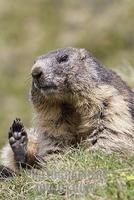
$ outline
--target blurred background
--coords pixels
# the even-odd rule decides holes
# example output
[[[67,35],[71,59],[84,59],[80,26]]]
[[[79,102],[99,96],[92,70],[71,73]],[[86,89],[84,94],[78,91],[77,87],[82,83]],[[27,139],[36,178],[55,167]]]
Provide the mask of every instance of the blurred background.
[[[2,146],[6,140],[9,127],[15,117],[19,117],[23,120],[26,126],[30,126],[32,109],[29,100],[29,90],[31,82],[30,73],[31,67],[36,56],[43,54],[53,49],[63,47],[70,46],[86,48],[106,66],[115,70],[131,86],[134,87],[134,0],[61,0],[0,0],[0,137],[0,146]]]

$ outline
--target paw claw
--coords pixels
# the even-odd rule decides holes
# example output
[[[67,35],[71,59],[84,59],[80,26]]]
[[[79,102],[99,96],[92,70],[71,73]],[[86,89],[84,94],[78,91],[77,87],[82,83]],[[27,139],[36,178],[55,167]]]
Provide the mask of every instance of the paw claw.
[[[18,119],[14,120],[12,125],[11,130],[14,132],[19,132],[23,129],[21,128],[25,128],[24,127],[20,119],[16,118]]]

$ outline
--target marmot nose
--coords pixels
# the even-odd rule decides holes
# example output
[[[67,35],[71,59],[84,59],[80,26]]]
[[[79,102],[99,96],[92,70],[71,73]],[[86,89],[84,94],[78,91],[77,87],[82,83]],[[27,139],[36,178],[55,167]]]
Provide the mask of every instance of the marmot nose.
[[[32,72],[32,77],[35,79],[39,79],[43,73],[41,67],[37,67],[33,69]]]

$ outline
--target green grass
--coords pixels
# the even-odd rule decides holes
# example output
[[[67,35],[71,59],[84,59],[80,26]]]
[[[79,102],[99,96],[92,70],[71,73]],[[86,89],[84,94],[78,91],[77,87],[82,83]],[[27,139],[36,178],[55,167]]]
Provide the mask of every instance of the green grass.
[[[110,155],[106,155],[98,152],[94,153],[89,152],[82,147],[77,148],[79,149],[70,149],[66,150],[64,154],[55,155],[48,158],[43,170],[39,171],[34,169],[31,171],[24,171],[21,176],[15,177],[7,181],[0,181],[0,199],[12,199],[14,200],[21,199],[25,200],[26,199],[30,200],[35,199],[51,199],[55,200],[74,199],[82,199],[89,200],[87,199],[99,200],[133,200],[134,194],[134,156],[116,155],[114,154]]]

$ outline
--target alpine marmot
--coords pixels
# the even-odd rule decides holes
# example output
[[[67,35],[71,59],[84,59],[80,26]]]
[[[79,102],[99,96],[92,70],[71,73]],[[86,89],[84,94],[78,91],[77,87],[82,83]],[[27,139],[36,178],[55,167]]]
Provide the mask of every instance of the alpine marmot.
[[[55,50],[45,55],[38,57],[33,65],[31,73],[32,77],[31,99],[34,109],[33,124],[31,129],[25,129],[21,121],[17,118],[13,123],[9,132],[9,143],[2,149],[2,165],[16,172],[20,167],[35,166],[39,165],[38,160],[47,156],[45,155],[54,152],[58,152],[69,146],[76,146],[81,142],[85,142],[89,149],[94,150],[100,150],[110,153],[114,151],[123,152],[123,151],[134,152],[134,94],[129,86],[114,72],[105,68],[89,53],[83,49],[73,48],[69,47]]]

